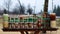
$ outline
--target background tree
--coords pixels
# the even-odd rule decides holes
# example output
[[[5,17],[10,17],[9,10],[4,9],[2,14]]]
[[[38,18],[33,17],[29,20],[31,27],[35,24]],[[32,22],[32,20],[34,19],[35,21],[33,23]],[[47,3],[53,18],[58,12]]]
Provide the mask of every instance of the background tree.
[[[57,6],[57,9],[55,6],[53,12],[56,13],[57,16],[60,16],[60,6]]]
[[[25,9],[24,5],[21,5],[20,0],[18,0],[19,6],[20,14],[25,14]]]
[[[53,13],[56,13],[57,9],[55,5],[54,8]]]
[[[38,14],[42,14],[43,13],[42,9]]]
[[[20,14],[25,14],[25,7],[22,5],[20,9]]]
[[[19,10],[16,8],[13,9],[13,14],[19,14]]]
[[[7,14],[7,12],[5,8],[4,10],[4,14]]]
[[[4,0],[4,5],[6,9],[7,11],[8,9],[8,13],[11,5],[11,0]]]
[[[31,5],[28,5],[27,13],[32,14],[33,9],[29,6]]]

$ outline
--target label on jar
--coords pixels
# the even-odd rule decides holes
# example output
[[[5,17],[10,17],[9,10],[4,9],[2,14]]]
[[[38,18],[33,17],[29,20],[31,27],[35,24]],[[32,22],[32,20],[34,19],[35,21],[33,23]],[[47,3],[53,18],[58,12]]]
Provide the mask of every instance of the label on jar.
[[[8,28],[8,22],[4,22],[3,25],[4,28]]]
[[[52,28],[56,28],[56,21],[51,21],[51,26]]]

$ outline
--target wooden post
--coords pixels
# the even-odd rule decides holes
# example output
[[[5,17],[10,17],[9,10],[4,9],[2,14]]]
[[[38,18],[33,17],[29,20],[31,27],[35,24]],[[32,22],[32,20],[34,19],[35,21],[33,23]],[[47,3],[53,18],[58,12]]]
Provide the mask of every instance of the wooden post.
[[[50,0],[45,0],[44,5],[44,14],[46,14],[47,16],[48,10],[48,1]],[[44,33],[46,33],[46,31],[41,31]]]
[[[24,34],[24,31],[19,31],[22,33],[20,34]]]
[[[44,5],[44,13],[48,12],[48,0],[45,0]]]

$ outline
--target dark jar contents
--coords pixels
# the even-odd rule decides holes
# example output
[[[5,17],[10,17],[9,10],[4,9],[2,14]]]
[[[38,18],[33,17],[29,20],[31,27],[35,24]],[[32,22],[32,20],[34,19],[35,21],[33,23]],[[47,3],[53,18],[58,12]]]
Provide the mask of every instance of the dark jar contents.
[[[56,14],[55,13],[51,13],[50,16],[51,21],[52,20],[56,20]]]

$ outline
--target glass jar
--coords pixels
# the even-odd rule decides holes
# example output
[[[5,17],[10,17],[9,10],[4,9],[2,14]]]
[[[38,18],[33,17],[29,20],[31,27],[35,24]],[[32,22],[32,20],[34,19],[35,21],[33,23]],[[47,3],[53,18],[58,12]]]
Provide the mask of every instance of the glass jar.
[[[51,13],[50,16],[51,21],[52,20],[56,20],[56,14],[55,13]]]

